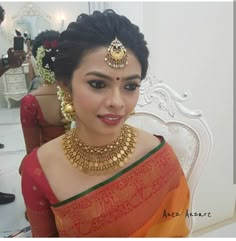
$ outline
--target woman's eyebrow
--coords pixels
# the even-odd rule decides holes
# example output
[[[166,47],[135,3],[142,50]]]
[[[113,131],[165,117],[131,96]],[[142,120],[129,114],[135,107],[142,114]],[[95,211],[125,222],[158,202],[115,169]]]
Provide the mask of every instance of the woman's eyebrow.
[[[133,75],[123,78],[125,81],[130,80],[137,79],[141,80],[141,76],[137,74],[136,74],[134,75]]]
[[[91,75],[95,76],[109,80],[113,80],[113,78],[100,72],[96,71],[94,71],[86,73],[86,76]],[[125,81],[132,80],[134,79],[138,79],[141,80],[141,76],[137,74],[132,75],[127,77],[121,78]]]
[[[95,76],[109,80],[112,80],[113,78],[100,72],[94,71],[92,72],[88,72],[85,76],[91,75]]]

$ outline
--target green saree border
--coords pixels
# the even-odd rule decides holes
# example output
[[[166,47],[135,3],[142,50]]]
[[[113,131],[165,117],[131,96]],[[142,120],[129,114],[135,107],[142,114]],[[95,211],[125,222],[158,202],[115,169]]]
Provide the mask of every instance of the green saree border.
[[[150,156],[154,153],[162,148],[166,142],[163,136],[162,139],[161,143],[156,147],[142,157],[140,159],[129,166],[108,179],[100,183],[99,183],[92,187],[63,201],[50,205],[55,208],[58,207],[59,207],[68,203],[72,201],[82,197],[95,190],[113,181],[122,175],[130,170],[135,167]]]

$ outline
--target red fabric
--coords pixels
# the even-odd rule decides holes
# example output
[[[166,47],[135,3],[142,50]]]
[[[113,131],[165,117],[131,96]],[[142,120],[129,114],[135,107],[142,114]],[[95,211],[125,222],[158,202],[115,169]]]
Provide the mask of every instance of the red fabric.
[[[26,200],[26,205],[33,209],[35,209],[39,211],[50,207],[50,204],[57,203],[58,201],[50,187],[45,176],[43,171],[41,167],[37,156],[37,152],[38,148],[35,148],[30,154],[25,157],[23,161],[22,178],[22,186],[23,194],[27,196],[26,197],[25,202]],[[37,190],[38,195],[35,195],[35,190]],[[40,204],[45,203],[45,206]],[[27,201],[28,199],[29,201],[28,203]]]
[[[32,95],[28,94],[21,100],[20,115],[21,123],[25,141],[27,153],[30,153],[34,148],[38,147],[47,142],[65,133],[64,126],[60,125],[56,126],[48,123],[45,120],[39,104],[38,103],[37,99]]]
[[[92,187],[91,190],[84,195],[78,196],[59,202],[48,183],[43,171],[40,166],[37,156],[37,148],[26,157],[23,165],[22,182],[22,191],[32,229],[33,236],[42,237],[52,236],[58,233],[60,237],[113,237],[144,236],[170,236],[168,237],[184,236],[188,235],[184,215],[179,222],[177,218],[167,219],[162,217],[165,207],[168,211],[183,212],[188,208],[189,192],[186,181],[179,163],[171,147],[166,143],[160,149],[156,151],[136,165],[129,167],[125,169],[115,178],[96,188]],[[158,231],[158,225],[163,225],[164,232]],[[151,229],[157,225],[154,231]]]

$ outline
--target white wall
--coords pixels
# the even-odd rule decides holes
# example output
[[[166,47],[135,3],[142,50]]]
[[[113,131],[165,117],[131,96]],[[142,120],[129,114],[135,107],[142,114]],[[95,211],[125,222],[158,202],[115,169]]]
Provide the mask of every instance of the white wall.
[[[195,198],[195,206],[196,211],[203,212],[207,211],[212,213],[212,218],[196,218],[195,230],[223,221],[232,217],[234,212],[236,188],[233,184],[233,7],[232,3],[228,2],[208,2],[174,2],[170,3],[164,2],[138,3],[114,2],[110,2],[109,7],[131,18],[137,25],[140,21],[140,28],[143,29],[147,40],[149,44],[150,54],[150,73],[154,74],[163,80],[180,93],[188,90],[193,94],[186,106],[192,109],[202,109],[204,117],[208,124],[213,134],[213,152],[208,164],[201,177],[197,192]]]

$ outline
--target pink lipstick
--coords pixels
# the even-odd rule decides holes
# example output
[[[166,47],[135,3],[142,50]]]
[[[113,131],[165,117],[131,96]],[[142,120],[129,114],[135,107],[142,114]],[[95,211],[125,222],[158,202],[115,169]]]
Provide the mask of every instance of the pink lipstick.
[[[98,118],[104,123],[108,125],[115,125],[119,124],[122,118],[122,116],[120,115],[110,114],[106,114],[104,115],[98,115]]]

